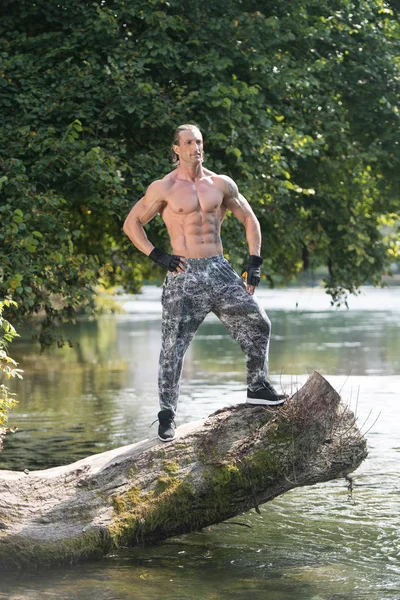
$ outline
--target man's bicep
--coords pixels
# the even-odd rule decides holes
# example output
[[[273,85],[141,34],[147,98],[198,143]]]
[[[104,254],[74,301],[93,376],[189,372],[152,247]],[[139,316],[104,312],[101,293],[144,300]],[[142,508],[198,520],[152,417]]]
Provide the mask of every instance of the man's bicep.
[[[223,197],[223,202],[227,207],[227,203],[231,200],[238,199],[239,193],[238,187],[234,180],[229,177],[225,175],[219,175],[218,178],[218,185],[222,187],[223,194],[224,198]]]
[[[150,189],[151,185],[146,192],[145,196],[143,197],[136,203],[131,212],[132,217],[139,221],[141,225],[145,225],[159,213],[162,209],[165,203],[159,196],[157,191]]]
[[[224,199],[224,204],[227,209],[240,221],[245,222],[246,218],[254,214],[248,202],[243,195],[238,192],[236,196],[229,196]]]
[[[148,202],[145,197],[137,202],[135,206],[132,210],[132,215],[141,225],[145,225],[154,218],[161,208],[161,203],[157,202]]]

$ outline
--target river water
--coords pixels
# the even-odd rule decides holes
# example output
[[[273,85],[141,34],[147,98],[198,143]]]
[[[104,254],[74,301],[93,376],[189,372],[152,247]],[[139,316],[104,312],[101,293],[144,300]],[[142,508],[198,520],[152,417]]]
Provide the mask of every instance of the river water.
[[[361,295],[349,300],[350,309],[331,309],[327,295],[317,289],[262,290],[257,294],[274,324],[270,361],[271,379],[277,387],[294,392],[314,369],[322,373],[357,414],[359,424],[368,439],[369,457],[355,473],[355,487],[351,496],[344,480],[294,490],[261,507],[261,516],[252,511],[198,533],[175,538],[156,546],[139,548],[89,564],[40,571],[1,574],[0,599],[152,600],[201,598],[207,600],[400,600],[400,430],[400,289],[364,289]],[[149,427],[157,412],[157,366],[160,343],[160,289],[147,286],[141,296],[121,298],[126,313],[83,322],[64,331],[78,345],[42,355],[27,335],[13,344],[12,353],[24,370],[24,380],[14,385],[20,401],[9,422],[20,430],[7,438],[0,459],[0,469],[38,469],[68,463],[86,456],[156,435],[156,425]],[[202,325],[186,356],[177,424],[197,420],[226,405],[245,401],[244,356],[219,322],[210,315]]]

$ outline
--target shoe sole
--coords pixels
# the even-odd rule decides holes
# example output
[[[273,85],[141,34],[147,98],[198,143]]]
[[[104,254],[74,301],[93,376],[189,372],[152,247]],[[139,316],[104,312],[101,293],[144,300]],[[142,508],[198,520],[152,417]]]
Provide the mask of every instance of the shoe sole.
[[[167,442],[171,441],[176,438],[175,433],[172,437],[164,438],[163,438],[158,435],[158,439],[162,441],[163,442]]]
[[[247,397],[246,403],[249,404],[256,405],[273,406],[277,406],[281,405],[285,403],[286,399],[284,399],[277,401],[261,399],[256,399]]]

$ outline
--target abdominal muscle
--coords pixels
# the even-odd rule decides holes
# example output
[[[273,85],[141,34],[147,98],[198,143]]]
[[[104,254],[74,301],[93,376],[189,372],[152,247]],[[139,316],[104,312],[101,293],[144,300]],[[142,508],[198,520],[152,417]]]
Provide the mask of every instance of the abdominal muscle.
[[[178,214],[167,209],[163,212],[162,217],[167,227],[169,233],[173,254],[189,258],[204,258],[214,256],[222,253],[223,249],[220,234],[220,229],[222,221],[220,211],[204,212],[200,208],[188,214]]]

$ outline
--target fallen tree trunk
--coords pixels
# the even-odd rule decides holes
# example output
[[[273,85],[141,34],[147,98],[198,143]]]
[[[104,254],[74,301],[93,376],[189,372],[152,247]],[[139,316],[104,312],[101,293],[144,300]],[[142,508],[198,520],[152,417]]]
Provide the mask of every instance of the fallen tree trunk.
[[[29,473],[23,472],[0,471],[0,564],[26,565],[70,562],[102,556],[118,547],[155,542],[175,535],[197,530],[221,521],[258,506],[295,487],[313,484],[344,476],[356,469],[367,455],[366,444],[355,423],[354,414],[341,403],[339,395],[321,375],[315,372],[281,409],[273,409],[242,404],[220,410],[203,421],[178,427],[176,440],[168,444],[153,439],[92,456],[69,465]]]

